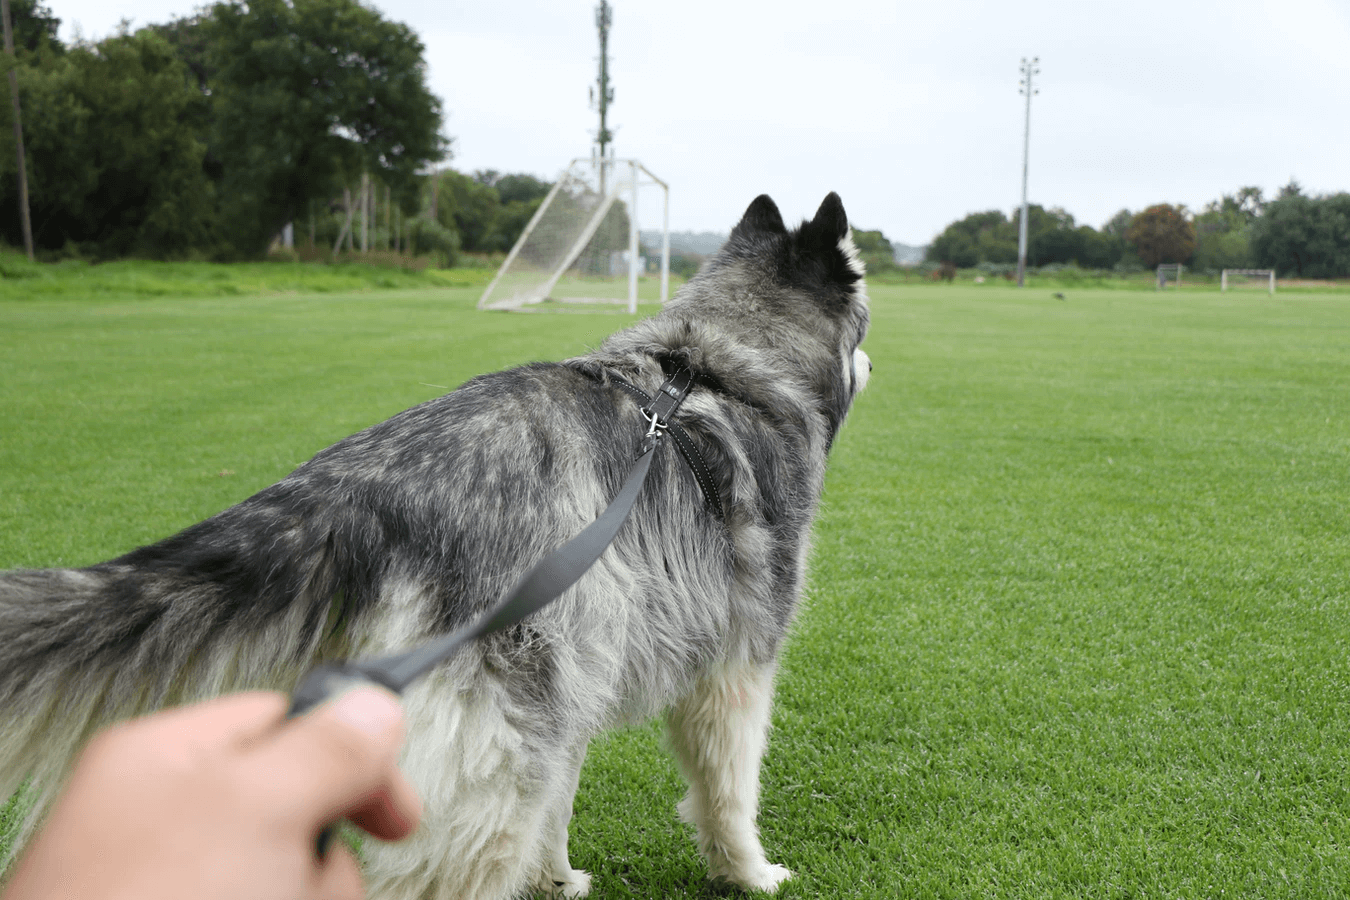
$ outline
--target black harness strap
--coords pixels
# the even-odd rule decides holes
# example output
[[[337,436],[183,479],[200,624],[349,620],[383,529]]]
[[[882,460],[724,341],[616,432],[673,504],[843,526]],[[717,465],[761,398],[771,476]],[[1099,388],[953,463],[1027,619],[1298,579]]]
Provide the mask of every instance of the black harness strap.
[[[686,369],[680,369],[662,385],[655,401],[641,389],[615,376],[610,376],[610,382],[632,395],[641,402],[643,415],[649,418],[654,414],[665,420],[667,429],[694,476],[707,504],[719,519],[725,519],[724,509],[711,472],[685,429],[662,412],[669,406],[671,414],[688,392],[694,382],[694,376]],[[671,392],[672,388],[679,390],[679,399],[671,403],[665,402],[675,397]]]

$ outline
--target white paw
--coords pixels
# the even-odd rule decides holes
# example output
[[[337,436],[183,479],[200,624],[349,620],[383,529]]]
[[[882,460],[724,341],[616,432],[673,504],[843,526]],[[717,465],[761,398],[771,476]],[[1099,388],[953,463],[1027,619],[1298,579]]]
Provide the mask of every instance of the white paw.
[[[750,871],[733,876],[726,876],[726,880],[746,890],[758,890],[773,894],[782,883],[792,877],[792,872],[783,866],[766,863]]]
[[[559,873],[553,873],[542,878],[539,885],[539,891],[542,896],[549,898],[578,898],[588,896],[591,886],[591,876],[583,870],[569,869]]]

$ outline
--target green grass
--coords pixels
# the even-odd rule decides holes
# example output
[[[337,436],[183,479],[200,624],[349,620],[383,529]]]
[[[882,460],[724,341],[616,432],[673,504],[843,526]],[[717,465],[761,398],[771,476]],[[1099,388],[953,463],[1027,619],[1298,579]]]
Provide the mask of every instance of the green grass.
[[[835,449],[816,542],[811,592],[783,662],[760,824],[771,858],[799,872],[782,897],[975,898],[1336,897],[1350,880],[1350,293],[1285,295],[1071,291],[1065,293],[980,286],[875,286],[869,351],[877,368]],[[0,302],[0,567],[88,563],[173,532],[271,483],[326,444],[486,370],[580,352],[628,320],[616,315],[515,316],[472,312],[478,287],[349,294],[222,298],[146,297]],[[712,897],[686,831],[672,815],[681,787],[654,725],[607,735],[591,749],[573,823],[573,864],[592,870],[597,897]]]
[[[332,264],[285,261],[227,264],[203,262],[165,262],[126,260],[93,264],[79,259],[50,264],[29,262],[20,254],[0,251],[0,300],[70,299],[84,301],[94,297],[151,297],[172,298],[344,292],[420,288],[486,286],[494,271],[490,269],[474,268],[413,270],[387,263],[395,258],[388,253],[378,254],[387,264],[346,260]]]

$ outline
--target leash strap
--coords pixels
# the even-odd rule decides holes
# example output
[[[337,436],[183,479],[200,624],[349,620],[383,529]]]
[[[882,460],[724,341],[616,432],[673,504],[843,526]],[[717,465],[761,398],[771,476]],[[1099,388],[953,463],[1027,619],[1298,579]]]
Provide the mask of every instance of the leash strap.
[[[642,442],[636,462],[613,501],[596,520],[571,539],[535,564],[497,606],[471,624],[412,650],[371,660],[329,663],[312,669],[302,678],[293,692],[287,719],[298,717],[325,701],[361,684],[376,684],[397,693],[438,664],[444,662],[471,640],[512,626],[547,605],[579,580],[613,541],[634,506],[649,471],[654,452],[663,433],[672,427],[671,417],[691,388],[694,376],[686,370],[680,370],[663,384],[657,400],[643,413],[651,425]],[[319,834],[315,848],[319,858],[325,857],[334,834],[334,826],[328,826]]]

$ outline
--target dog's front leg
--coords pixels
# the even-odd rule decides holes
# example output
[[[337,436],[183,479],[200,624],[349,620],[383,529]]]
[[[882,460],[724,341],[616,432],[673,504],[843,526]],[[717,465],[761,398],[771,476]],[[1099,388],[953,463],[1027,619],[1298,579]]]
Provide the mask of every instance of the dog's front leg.
[[[750,889],[773,891],[792,874],[785,868],[768,862],[760,843],[756,823],[758,808],[759,773],[769,725],[775,666],[744,662],[724,665],[700,679],[692,692],[673,707],[668,718],[671,743],[691,789],[679,808],[682,818],[696,826],[698,847],[708,863],[711,876]]]

